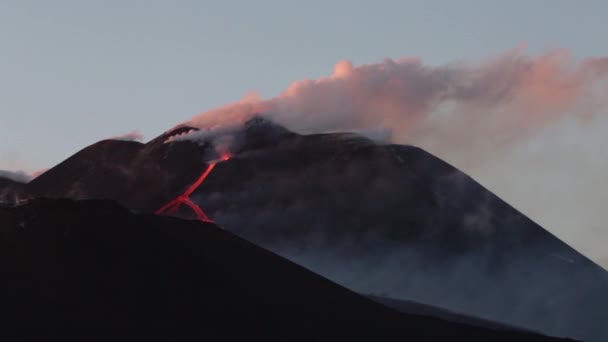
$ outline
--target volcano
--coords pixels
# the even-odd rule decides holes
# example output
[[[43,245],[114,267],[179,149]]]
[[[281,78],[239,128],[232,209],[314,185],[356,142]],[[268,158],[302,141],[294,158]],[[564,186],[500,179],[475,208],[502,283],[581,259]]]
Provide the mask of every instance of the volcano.
[[[608,309],[608,276],[607,272],[510,206],[469,177],[449,164],[416,147],[378,143],[353,133],[297,134],[257,116],[229,134],[231,159],[214,164],[213,170],[187,197],[208,217],[223,228],[354,291],[364,294],[418,302],[551,335],[594,341],[608,341],[608,327],[604,324]],[[87,147],[21,188],[30,197],[113,200],[136,212],[154,213],[187,192],[221,155],[217,134],[182,125],[146,143],[105,140]],[[201,219],[193,206],[172,207],[171,215],[188,219]]]

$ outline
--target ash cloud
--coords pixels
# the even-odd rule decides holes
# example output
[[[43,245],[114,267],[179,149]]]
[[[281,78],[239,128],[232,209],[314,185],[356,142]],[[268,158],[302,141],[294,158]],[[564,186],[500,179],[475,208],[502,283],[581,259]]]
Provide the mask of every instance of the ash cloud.
[[[477,63],[457,62],[441,66],[428,66],[418,58],[387,59],[381,63],[356,66],[347,60],[337,63],[331,75],[320,79],[296,81],[276,97],[264,100],[254,93],[235,103],[214,109],[195,117],[187,124],[208,130],[230,126],[261,113],[270,119],[299,133],[315,133],[333,131],[385,132],[384,138],[396,143],[419,146],[458,167],[552,232],[595,260],[606,260],[608,253],[599,242],[608,240],[608,227],[604,225],[602,204],[608,191],[604,175],[608,173],[608,147],[604,136],[608,126],[608,57],[577,60],[566,49],[535,56],[527,55],[523,49],[516,48]]]

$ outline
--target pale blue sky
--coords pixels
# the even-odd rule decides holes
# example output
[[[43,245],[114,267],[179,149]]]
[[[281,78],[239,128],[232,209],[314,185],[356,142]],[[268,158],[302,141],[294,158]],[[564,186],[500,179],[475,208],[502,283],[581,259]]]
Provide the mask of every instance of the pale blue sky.
[[[608,1],[511,0],[379,1],[202,1],[112,0],[96,1],[74,0],[0,0],[0,169],[23,169],[31,171],[52,166],[83,147],[100,139],[138,129],[149,139],[176,124],[210,108],[240,99],[248,90],[257,90],[265,97],[274,96],[293,81],[327,75],[339,59],[350,59],[356,64],[378,62],[387,57],[418,56],[428,63],[439,64],[459,59],[478,60],[526,42],[533,53],[557,47],[570,49],[578,57],[608,55],[606,40]]]

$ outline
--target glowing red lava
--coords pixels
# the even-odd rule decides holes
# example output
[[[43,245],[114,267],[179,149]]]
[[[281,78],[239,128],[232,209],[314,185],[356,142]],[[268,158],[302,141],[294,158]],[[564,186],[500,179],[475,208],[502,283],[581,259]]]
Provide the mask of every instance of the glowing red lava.
[[[218,162],[226,161],[230,159],[231,155],[228,153],[223,153],[220,159],[211,161],[207,168],[203,173],[185,192],[163,206],[154,213],[158,215],[166,214],[170,215],[175,213],[179,208],[181,204],[185,204],[191,208],[195,213],[197,215],[198,219],[204,222],[213,222],[200,207],[190,199],[190,195],[203,183],[215,167]]]

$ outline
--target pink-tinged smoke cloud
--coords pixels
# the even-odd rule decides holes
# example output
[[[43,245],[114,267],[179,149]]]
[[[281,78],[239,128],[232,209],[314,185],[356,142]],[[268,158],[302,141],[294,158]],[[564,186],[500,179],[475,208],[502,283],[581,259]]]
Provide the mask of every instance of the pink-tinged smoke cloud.
[[[143,135],[137,131],[131,131],[131,132],[124,134],[112,137],[108,139],[114,140],[133,141],[143,141]]]
[[[603,100],[607,94],[604,82],[608,73],[608,58],[591,59],[575,62],[567,51],[559,51],[536,57],[528,57],[517,48],[477,65],[458,63],[437,67],[427,66],[418,59],[406,58],[396,61],[388,59],[381,63],[355,67],[348,61],[338,62],[331,76],[314,80],[296,81],[274,99],[263,100],[256,96],[249,96],[235,103],[209,111],[194,118],[190,124],[210,128],[242,121],[255,114],[264,114],[294,130],[305,133],[336,130],[365,129],[391,129],[394,142],[416,142],[421,136],[438,135],[436,122],[453,122],[459,125],[474,125],[468,130],[488,131],[482,128],[501,128],[500,139],[510,139],[528,129],[556,120],[581,105],[587,106],[585,115],[591,115],[605,104]]]
[[[393,142],[419,146],[458,167],[561,238],[597,260],[608,256],[608,251],[598,241],[608,241],[608,229],[605,225],[603,203],[607,203],[608,145],[608,57],[577,60],[566,49],[535,56],[527,55],[523,49],[516,48],[478,63],[456,62],[441,66],[429,66],[416,58],[388,59],[380,63],[356,66],[347,60],[337,63],[331,76],[318,79],[297,81],[276,97],[267,100],[251,93],[240,101],[200,114],[187,123],[205,129],[215,129],[234,125],[256,114],[261,114],[299,133],[314,133],[339,130],[388,131]]]
[[[42,169],[32,172],[31,177],[32,180],[38,177],[44,173],[49,170],[49,168],[45,168],[43,169]]]

